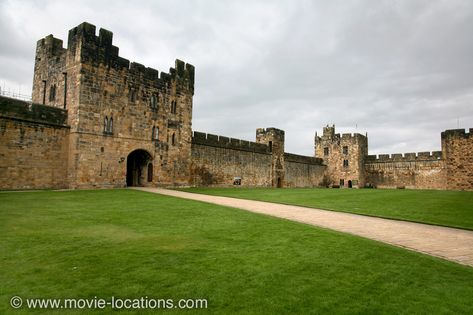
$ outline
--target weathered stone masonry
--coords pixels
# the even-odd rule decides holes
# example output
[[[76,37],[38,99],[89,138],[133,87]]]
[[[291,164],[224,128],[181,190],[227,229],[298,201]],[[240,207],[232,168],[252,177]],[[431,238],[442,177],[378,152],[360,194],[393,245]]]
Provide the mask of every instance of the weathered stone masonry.
[[[396,154],[368,155],[368,144],[367,137],[359,134],[345,134],[341,136],[335,133],[335,126],[324,128],[322,137],[315,136],[315,155],[321,157],[327,165],[326,180],[327,185],[346,187],[362,187],[366,186],[384,188],[444,189],[465,190],[473,190],[473,143],[472,128],[468,134],[463,129],[446,131],[441,133],[442,145],[442,151]]]
[[[0,97],[0,179],[0,189],[62,188],[67,186],[67,164],[69,127],[67,125],[67,114],[64,110],[35,104],[30,105],[21,101]]]
[[[302,156],[284,152],[284,131],[274,128],[258,128],[256,132],[257,142],[253,142],[209,134],[195,132],[192,141],[192,152],[191,185],[198,186],[230,186],[235,184],[235,180],[241,180],[238,184],[242,186],[273,187],[316,187],[322,184],[325,167],[320,159],[314,157]]]
[[[126,185],[188,185],[190,156],[192,101],[194,81],[194,67],[176,59],[176,66],[166,73],[135,63],[131,63],[118,55],[118,48],[112,45],[112,33],[101,28],[97,37],[95,33],[95,26],[84,23],[69,31],[68,45],[66,49],[62,48],[62,42],[51,35],[39,41],[37,45],[33,91],[33,102],[67,109],[68,123],[70,127],[67,176],[68,180],[67,186],[72,188],[91,187],[122,187]]]
[[[95,25],[84,23],[69,31],[67,47],[63,48],[63,41],[50,35],[37,42],[31,103],[0,97],[0,189],[75,188],[142,186],[223,186],[300,187],[330,186],[335,187],[362,187],[366,186],[473,190],[473,143],[472,128],[468,134],[463,130],[448,130],[442,133],[442,151],[372,156],[368,154],[368,137],[360,134],[335,134],[335,127],[325,127],[321,137],[315,136],[315,156],[309,157],[285,152],[285,132],[275,128],[257,128],[254,142],[192,131],[192,113],[195,71],[193,66],[177,60],[167,74],[120,57],[118,48],[112,44],[113,34],[101,28],[96,36]]]

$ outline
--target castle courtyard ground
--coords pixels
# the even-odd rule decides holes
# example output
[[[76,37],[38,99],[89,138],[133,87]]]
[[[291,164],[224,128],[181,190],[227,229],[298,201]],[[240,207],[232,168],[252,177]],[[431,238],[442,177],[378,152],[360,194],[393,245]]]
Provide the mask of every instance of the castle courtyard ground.
[[[242,210],[247,201],[230,198],[233,207],[130,189],[88,190],[21,192],[0,192],[0,199],[0,314],[28,314],[33,311],[24,305],[18,310],[10,306],[11,297],[17,296],[25,301],[29,298],[122,298],[207,299],[208,308],[191,310],[165,309],[165,313],[206,314],[401,314],[439,313],[470,314],[473,297],[473,267],[462,264],[344,232],[294,221],[299,211],[278,210],[290,219]],[[103,310],[60,309],[60,314],[76,314],[80,313],[109,314],[112,310],[108,308]],[[145,309],[117,310],[127,314],[147,314]],[[272,211],[282,205],[265,203],[261,211]],[[373,230],[373,224],[366,223],[360,230]],[[176,195],[182,192],[165,190],[158,192]],[[464,234],[450,240],[451,248]],[[36,312],[46,314],[58,312],[49,309]],[[435,240],[437,232],[424,233]],[[207,196],[191,194],[200,198]],[[283,188],[284,193],[292,192]]]
[[[138,188],[133,189],[193,200],[211,203],[223,206],[236,208],[317,226],[368,238],[452,261],[466,265],[473,266],[473,231],[395,220],[367,216],[298,206],[218,196],[200,194],[156,188]]]

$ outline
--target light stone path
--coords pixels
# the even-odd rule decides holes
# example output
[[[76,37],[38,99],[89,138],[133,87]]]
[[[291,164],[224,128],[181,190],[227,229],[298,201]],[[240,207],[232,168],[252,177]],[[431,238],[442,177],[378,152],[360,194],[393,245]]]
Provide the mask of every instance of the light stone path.
[[[226,197],[214,196],[171,190],[155,188],[132,188],[138,190],[199,201],[236,208],[313,225],[368,238],[452,261],[466,265],[473,266],[473,231],[402,221],[379,218],[353,214],[296,206]]]

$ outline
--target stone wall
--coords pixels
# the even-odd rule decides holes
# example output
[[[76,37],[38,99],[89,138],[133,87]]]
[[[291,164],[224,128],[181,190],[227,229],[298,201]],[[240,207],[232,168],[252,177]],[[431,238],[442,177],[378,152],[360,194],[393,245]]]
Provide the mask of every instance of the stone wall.
[[[458,190],[473,190],[473,128],[470,128],[468,134],[464,129],[448,130],[441,133],[443,155],[445,162],[447,181],[447,189]]]
[[[69,128],[66,124],[67,115],[64,110],[28,103],[21,101],[0,97],[0,179],[0,189],[30,189],[53,188],[67,188],[67,175]]]
[[[192,155],[191,178],[191,185],[196,186],[234,186],[235,180],[241,178],[241,186],[250,186],[271,187],[271,163],[272,159],[271,154],[267,145],[253,142],[198,132],[194,132],[192,140]]]
[[[287,153],[282,153],[283,157],[276,158],[284,144],[278,141],[284,138],[271,136],[265,141],[253,142],[198,132],[194,132],[192,140],[192,153],[191,184],[195,186],[235,186],[235,179],[241,179],[240,184],[247,187],[277,187],[274,174],[285,181],[281,181],[281,187],[312,187],[319,186],[323,180],[325,166],[322,165],[322,160],[317,158]],[[274,128],[264,129],[259,128],[257,134],[261,136],[263,129],[266,133]],[[277,134],[282,135],[278,130]]]
[[[371,185],[380,188],[403,188],[426,189],[446,189],[447,178],[444,160],[442,160],[442,152],[438,151],[431,152],[426,152],[387,155],[383,154],[378,156],[374,155],[367,156],[365,162],[365,180],[367,185]]]
[[[285,181],[285,187],[317,187],[323,185],[326,166],[322,165],[323,160],[318,158],[298,155],[294,154],[286,153],[284,155]]]

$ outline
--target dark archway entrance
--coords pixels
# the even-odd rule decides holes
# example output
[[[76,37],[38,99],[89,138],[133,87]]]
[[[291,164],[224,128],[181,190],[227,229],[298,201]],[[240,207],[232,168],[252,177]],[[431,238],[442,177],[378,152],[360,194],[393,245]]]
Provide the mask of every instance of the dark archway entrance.
[[[278,177],[277,180],[277,188],[282,188],[282,181],[280,177]]]
[[[149,163],[152,162],[152,156],[146,150],[139,149],[130,153],[127,158],[127,165],[126,182],[128,187],[133,186],[145,186],[146,178],[150,178],[148,174],[149,167]]]
[[[348,188],[352,188],[352,182],[350,179],[348,182]]]

